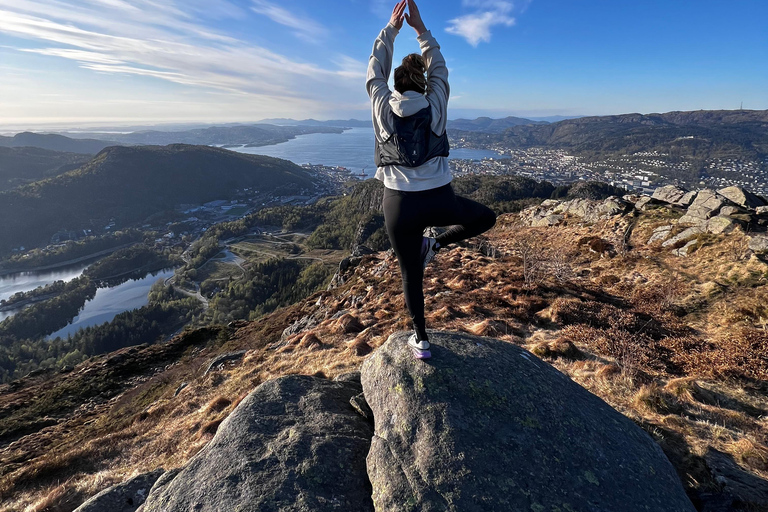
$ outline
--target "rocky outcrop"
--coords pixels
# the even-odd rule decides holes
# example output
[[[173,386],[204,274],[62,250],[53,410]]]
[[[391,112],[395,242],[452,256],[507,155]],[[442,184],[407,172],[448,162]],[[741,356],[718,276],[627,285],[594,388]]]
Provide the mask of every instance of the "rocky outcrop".
[[[678,205],[682,198],[688,193],[683,189],[674,185],[667,185],[656,189],[650,199],[666,203]],[[690,204],[689,200],[688,204]]]
[[[155,471],[139,475],[117,485],[111,487],[97,494],[78,507],[74,512],[135,512],[144,502],[150,490],[157,480],[166,472],[162,468]]]
[[[532,226],[549,226],[558,224],[569,217],[588,223],[594,223],[618,215],[625,214],[635,206],[623,198],[610,197],[604,200],[574,199],[566,201],[552,200],[545,200],[540,205],[525,209],[520,214],[520,218],[523,223]]]
[[[614,511],[694,512],[676,473],[657,444],[639,427],[564,375],[517,346],[502,341],[460,334],[432,333],[432,360],[415,361],[406,346],[407,333],[395,334],[363,364],[362,375],[363,391],[375,417],[375,433],[367,460],[376,512],[525,510]]]
[[[726,198],[735,204],[745,208],[754,209],[758,207],[765,206],[766,202],[758,196],[738,186],[732,186],[720,189],[716,192]]]
[[[686,214],[678,220],[678,223],[685,224],[699,225],[705,222],[710,218],[718,213],[719,209],[726,204],[727,199],[716,192],[708,189],[703,189],[698,192],[696,197],[688,208]]]
[[[677,245],[681,242],[687,241],[693,237],[700,234],[704,232],[702,228],[695,226],[688,228],[662,243],[662,247],[668,247]]]
[[[218,356],[211,361],[208,365],[204,373],[206,375],[220,366],[229,361],[237,361],[243,358],[247,351],[245,350],[241,350],[236,352],[226,353]]]
[[[354,410],[349,400],[361,392],[361,385],[353,380],[335,381],[305,376],[289,376],[265,382],[247,396],[220,426],[214,438],[171,479],[152,489],[140,512],[223,511],[336,511],[340,510],[373,511],[370,486],[365,471],[365,459],[372,434],[371,424]]]

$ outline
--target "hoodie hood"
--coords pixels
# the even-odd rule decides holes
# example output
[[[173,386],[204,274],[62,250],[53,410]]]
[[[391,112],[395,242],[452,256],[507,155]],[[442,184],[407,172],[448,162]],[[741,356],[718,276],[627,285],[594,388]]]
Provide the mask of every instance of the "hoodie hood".
[[[394,114],[400,117],[407,117],[429,106],[429,103],[426,96],[415,91],[407,91],[402,94],[397,91],[394,91],[389,99],[389,103]]]

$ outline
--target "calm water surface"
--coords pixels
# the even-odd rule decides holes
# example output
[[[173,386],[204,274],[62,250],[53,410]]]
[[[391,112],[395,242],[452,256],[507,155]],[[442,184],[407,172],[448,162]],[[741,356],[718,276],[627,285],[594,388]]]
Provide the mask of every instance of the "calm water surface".
[[[289,160],[299,165],[307,163],[324,165],[345,167],[357,173],[364,172],[371,177],[375,174],[374,153],[374,136],[372,128],[352,128],[341,134],[315,134],[301,135],[294,139],[280,144],[251,148],[243,147],[229,148],[230,150],[244,153],[270,156]],[[469,159],[480,160],[484,158],[496,158],[500,155],[494,151],[470,149],[451,149],[449,159]]]
[[[75,333],[81,328],[97,325],[110,321],[119,313],[140,308],[148,304],[148,294],[152,285],[156,282],[171,277],[174,273],[174,269],[170,269],[150,274],[141,279],[128,281],[117,286],[98,289],[93,299],[87,301],[77,316],[65,327],[48,336],[49,339],[62,338]]]
[[[57,281],[63,281],[68,282],[82,274],[85,269],[92,261],[71,266],[63,267],[53,270],[38,272],[21,272],[0,277],[0,300],[6,300],[16,293],[34,290],[38,287],[47,285]],[[0,312],[0,322],[12,316],[20,310],[18,309]]]

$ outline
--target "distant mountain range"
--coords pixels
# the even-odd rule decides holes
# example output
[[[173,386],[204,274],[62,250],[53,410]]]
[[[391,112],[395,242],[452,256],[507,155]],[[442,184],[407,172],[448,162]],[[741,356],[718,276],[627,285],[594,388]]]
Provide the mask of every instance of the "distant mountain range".
[[[0,255],[19,245],[36,246],[46,243],[53,234],[64,228],[100,227],[111,218],[115,218],[119,225],[143,220],[153,214],[171,209],[180,204],[197,204],[228,197],[238,188],[254,187],[263,192],[279,190],[286,194],[296,193],[300,190],[314,187],[315,179],[300,167],[288,161],[262,156],[243,154],[206,146],[171,145],[167,146],[124,147],[116,146],[105,149],[84,166],[64,174],[0,193],[0,218],[5,219],[0,225]]]
[[[502,119],[494,119],[487,117],[482,117],[472,120],[463,119],[449,120],[446,127],[450,130],[458,130],[488,133],[499,133],[513,126],[536,125],[544,125],[549,124],[545,121],[534,121],[527,119],[510,116]]]
[[[24,132],[15,135],[12,137],[0,136],[0,147],[14,148],[17,147],[32,147],[56,151],[85,154],[95,154],[114,143],[102,140],[95,140],[89,137],[83,137],[76,140],[69,137],[57,134],[43,134],[28,132]]]
[[[483,132],[490,133],[498,133],[511,126],[541,124],[547,124],[547,121],[534,121],[527,119],[510,116],[502,119],[493,119],[489,117],[482,117],[472,120],[464,119],[448,120],[448,128],[452,129]],[[344,120],[340,120],[318,121],[313,119],[299,120],[284,118],[262,120],[262,122],[282,126],[313,126],[318,127],[322,126],[331,127],[356,128],[370,128],[373,123],[369,120],[358,120],[354,119]]]
[[[286,118],[277,118],[273,119],[266,119],[259,122],[262,123],[281,126],[302,126],[352,128],[365,128],[373,126],[371,120],[359,120],[355,119],[343,120],[334,120],[320,121],[312,119],[297,120]]]
[[[111,144],[144,145],[189,144],[198,145],[233,145],[262,146],[285,142],[299,135],[314,133],[342,133],[342,128],[323,126],[279,126],[267,124],[257,124],[253,125],[219,126],[181,131],[143,131],[128,133],[85,133],[71,134],[75,138],[97,136],[107,141]]]
[[[524,148],[539,147],[565,149],[579,156],[603,158],[610,155],[634,153],[640,151],[657,151],[680,157],[715,158],[723,156],[740,156],[761,159],[768,156],[768,110],[759,111],[738,110],[734,111],[706,111],[672,112],[661,114],[631,114],[611,116],[577,118],[550,124],[512,126],[499,133],[481,135],[469,130],[451,130],[452,135],[479,146],[498,144],[508,148]]]

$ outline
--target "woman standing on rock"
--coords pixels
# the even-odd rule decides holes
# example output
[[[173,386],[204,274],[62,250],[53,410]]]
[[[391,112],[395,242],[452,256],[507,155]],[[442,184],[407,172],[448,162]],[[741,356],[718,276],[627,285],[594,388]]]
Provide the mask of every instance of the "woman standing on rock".
[[[424,315],[423,270],[440,248],[484,232],[495,224],[495,214],[488,208],[476,202],[455,195],[450,184],[452,178],[447,159],[449,148],[446,129],[449,92],[448,71],[438,43],[424,24],[414,0],[402,0],[395,5],[390,21],[376,39],[369,62],[366,85],[371,101],[376,144],[375,160],[377,167],[376,177],[385,184],[383,207],[387,232],[400,266],[406,303],[415,331],[408,342],[416,357],[422,359],[431,356]],[[394,41],[405,21],[415,30],[422,54],[409,54],[394,71],[395,93],[387,85],[392,65]],[[423,237],[424,229],[430,226],[450,226],[449,230],[435,238]]]

